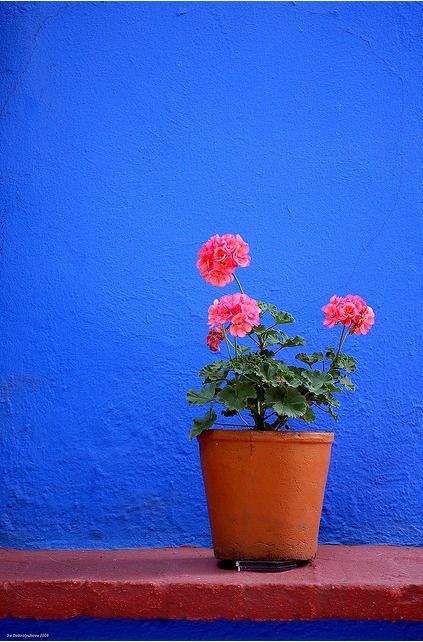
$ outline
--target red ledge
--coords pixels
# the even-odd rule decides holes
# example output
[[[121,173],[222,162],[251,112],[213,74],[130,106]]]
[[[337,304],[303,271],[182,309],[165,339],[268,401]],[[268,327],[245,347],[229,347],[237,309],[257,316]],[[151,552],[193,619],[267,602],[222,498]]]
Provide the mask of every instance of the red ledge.
[[[74,617],[211,620],[220,619],[265,621],[270,620],[310,620],[321,619],[398,620],[423,621],[423,548],[380,546],[357,546],[321,545],[316,559],[311,565],[282,573],[257,573],[222,570],[218,568],[210,550],[190,547],[136,550],[40,551],[0,550],[0,617],[47,619],[65,619]]]

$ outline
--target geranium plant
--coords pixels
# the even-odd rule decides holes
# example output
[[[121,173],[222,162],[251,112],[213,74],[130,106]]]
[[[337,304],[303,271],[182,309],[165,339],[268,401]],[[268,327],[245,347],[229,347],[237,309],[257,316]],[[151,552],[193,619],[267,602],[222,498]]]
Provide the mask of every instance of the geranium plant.
[[[190,389],[186,398],[190,405],[209,407],[203,417],[195,419],[190,439],[215,426],[241,427],[263,431],[274,431],[291,428],[291,421],[296,419],[311,425],[316,419],[316,411],[327,413],[336,421],[340,403],[336,395],[346,390],[353,391],[356,386],[348,376],[356,370],[356,359],[342,351],[348,335],[366,334],[374,323],[374,312],[359,295],[333,296],[322,309],[324,316],[323,324],[330,329],[339,325],[342,329],[337,346],[309,354],[303,351],[295,353],[296,363],[289,363],[285,356],[290,354],[287,349],[304,347],[307,343],[301,335],[289,336],[284,329],[295,322],[291,313],[278,309],[275,305],[256,300],[245,294],[235,271],[250,265],[249,246],[239,235],[214,235],[199,249],[197,266],[203,278],[213,286],[223,287],[235,281],[240,292],[225,295],[213,302],[208,311],[209,331],[206,342],[211,351],[218,352],[224,347],[228,358],[215,360],[200,371],[203,386],[198,390]],[[227,420],[218,422],[218,412]]]

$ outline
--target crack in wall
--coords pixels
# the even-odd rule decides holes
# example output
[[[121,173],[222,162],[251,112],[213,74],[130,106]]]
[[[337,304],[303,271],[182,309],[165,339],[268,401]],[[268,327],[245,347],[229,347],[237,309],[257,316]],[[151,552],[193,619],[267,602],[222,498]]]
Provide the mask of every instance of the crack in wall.
[[[373,233],[362,246],[354,263],[351,271],[345,281],[347,290],[351,280],[360,264],[363,257],[375,241],[379,239],[390,220],[398,204],[403,182],[404,167],[403,156],[400,147],[400,142],[403,135],[404,127],[405,99],[405,84],[403,76],[390,64],[388,60],[377,53],[370,39],[362,34],[355,31],[341,22],[337,11],[328,11],[320,12],[297,7],[296,2],[291,2],[296,10],[306,14],[335,17],[337,21],[332,23],[336,29],[351,36],[363,44],[374,58],[381,64],[385,71],[393,76],[399,81],[401,94],[398,133],[395,144],[397,156],[400,160],[398,184],[393,197],[393,204],[385,213],[379,225]]]
[[[32,43],[32,48],[21,70],[17,75],[15,82],[0,107],[0,118],[4,115],[11,98],[15,95],[22,83],[29,69],[34,55],[38,46],[40,36],[45,29],[48,23],[56,18],[69,7],[69,3],[65,3],[67,4],[61,7],[53,14],[46,17],[39,25],[31,39]]]

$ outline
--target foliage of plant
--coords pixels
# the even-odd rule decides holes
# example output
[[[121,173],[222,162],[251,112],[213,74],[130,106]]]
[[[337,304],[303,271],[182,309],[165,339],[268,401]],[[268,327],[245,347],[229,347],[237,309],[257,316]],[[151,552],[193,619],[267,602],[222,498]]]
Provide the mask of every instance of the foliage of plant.
[[[306,424],[314,424],[317,411],[322,411],[337,421],[340,403],[336,395],[345,391],[353,391],[356,387],[349,375],[356,370],[357,363],[355,358],[341,351],[348,334],[366,334],[374,322],[374,312],[359,296],[333,297],[322,309],[325,315],[324,324],[329,327],[341,324],[342,330],[337,347],[327,347],[322,351],[309,354],[302,350],[306,344],[305,338],[287,331],[295,321],[291,314],[271,304],[252,299],[245,294],[234,272],[236,268],[249,266],[248,246],[239,235],[216,235],[200,248],[197,266],[207,282],[222,287],[235,280],[239,286],[240,294],[226,295],[209,307],[209,331],[207,342],[212,351],[220,352],[220,344],[225,344],[227,358],[214,361],[200,370],[202,385],[199,390],[192,389],[186,394],[189,405],[207,407],[206,413],[195,420],[190,435],[191,439],[214,426],[241,427],[257,430],[275,431],[290,428],[293,420],[300,420]],[[292,349],[296,349],[295,360],[292,364]],[[246,338],[246,344],[241,344],[239,338]]]

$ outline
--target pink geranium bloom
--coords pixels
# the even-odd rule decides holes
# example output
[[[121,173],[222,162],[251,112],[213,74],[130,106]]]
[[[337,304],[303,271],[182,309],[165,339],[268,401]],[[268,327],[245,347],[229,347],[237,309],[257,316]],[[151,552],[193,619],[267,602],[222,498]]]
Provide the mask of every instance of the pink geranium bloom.
[[[250,265],[251,261],[249,254],[249,246],[242,238],[239,234],[235,235],[225,234],[222,238],[225,242],[226,246],[231,254],[232,259],[234,263],[238,266],[242,267],[246,267]]]
[[[260,324],[260,309],[256,301],[244,294],[236,293],[237,294],[223,296],[219,301],[217,298],[209,308],[208,315],[208,322],[210,326],[214,327],[223,325],[229,323],[229,332],[234,336],[241,337],[245,337],[252,329]]]
[[[355,303],[352,301],[344,299],[339,305],[338,308],[339,319],[342,324],[347,326],[352,324],[358,316],[361,308],[356,307]]]
[[[370,306],[366,306],[365,310],[361,310],[359,319],[355,321],[355,323],[350,330],[351,334],[361,334],[365,335],[375,323],[375,315],[373,310]]]
[[[343,298],[336,296],[332,296],[329,303],[322,307],[322,311],[324,312],[325,316],[323,323],[326,327],[331,328],[340,322],[339,309],[339,305]]]
[[[209,271],[205,280],[216,286],[223,287],[230,283],[234,280],[232,272],[227,270],[216,268],[214,268]]]
[[[350,334],[366,334],[374,323],[374,311],[365,302],[360,296],[348,294],[344,297],[332,296],[330,302],[322,308],[325,316],[323,323],[325,326],[330,328],[339,323],[350,328],[349,330]]]
[[[220,344],[224,338],[224,333],[221,328],[212,328],[209,332],[206,340],[207,344],[211,351],[216,352],[220,352]]]
[[[230,333],[234,336],[241,337],[245,337],[247,333],[251,331],[253,327],[246,316],[241,312],[233,316],[229,329]]]
[[[230,305],[228,299],[234,295],[225,295],[221,300],[215,299],[213,303],[208,310],[208,324],[212,327],[216,327],[222,325],[226,323],[230,320],[231,316],[231,310]]]
[[[233,273],[237,267],[245,267],[250,264],[249,247],[240,235],[225,234],[224,236],[215,235],[208,240],[199,250],[198,255],[197,267],[202,277],[208,282],[219,287],[223,287],[233,281]]]

